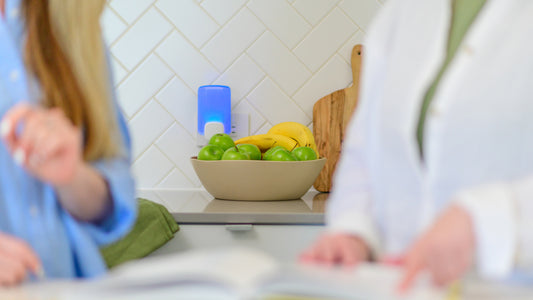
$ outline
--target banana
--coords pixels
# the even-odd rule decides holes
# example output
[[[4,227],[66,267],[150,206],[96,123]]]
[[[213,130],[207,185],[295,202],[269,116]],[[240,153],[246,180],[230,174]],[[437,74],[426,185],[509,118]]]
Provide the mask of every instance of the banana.
[[[264,152],[273,147],[279,145],[284,147],[288,150],[291,151],[295,148],[300,146],[296,140],[290,137],[284,135],[274,134],[266,133],[268,134],[262,134],[245,137],[235,141],[235,144],[253,144],[257,146],[262,152]]]
[[[268,132],[268,134],[277,134],[286,136],[292,138],[297,141],[300,146],[306,146],[311,148],[318,154],[317,148],[313,134],[310,129],[306,126],[302,124],[295,122],[283,122],[273,126]]]

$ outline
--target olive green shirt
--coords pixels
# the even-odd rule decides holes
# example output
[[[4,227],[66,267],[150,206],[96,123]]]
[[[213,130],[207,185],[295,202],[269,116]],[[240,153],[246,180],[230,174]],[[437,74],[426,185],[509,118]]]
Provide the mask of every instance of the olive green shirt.
[[[441,79],[447,68],[452,60],[468,29],[476,17],[486,1],[487,0],[452,0],[452,17],[449,34],[449,38],[447,48],[447,53],[444,62],[432,84],[430,86],[423,100],[417,130],[417,140],[421,157],[423,158],[423,138],[425,121],[427,112]]]

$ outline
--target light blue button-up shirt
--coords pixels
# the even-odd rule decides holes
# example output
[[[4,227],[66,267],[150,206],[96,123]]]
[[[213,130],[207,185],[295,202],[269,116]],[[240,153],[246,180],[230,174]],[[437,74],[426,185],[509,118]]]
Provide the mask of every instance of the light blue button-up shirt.
[[[15,164],[5,145],[0,142],[0,232],[16,236],[26,241],[39,256],[43,264],[44,270],[48,277],[93,277],[105,272],[106,267],[99,251],[99,247],[114,241],[127,233],[136,218],[136,207],[134,197],[134,183],[130,171],[130,140],[125,121],[113,96],[122,139],[122,155],[114,159],[97,161],[92,164],[108,182],[114,206],[112,214],[101,224],[84,223],[76,220],[61,206],[53,187],[40,181]],[[36,86],[28,75],[23,62],[23,49],[24,23],[21,19],[21,0],[6,0],[5,17],[0,19],[0,120],[13,105],[23,102],[38,103],[38,89],[32,87]]]

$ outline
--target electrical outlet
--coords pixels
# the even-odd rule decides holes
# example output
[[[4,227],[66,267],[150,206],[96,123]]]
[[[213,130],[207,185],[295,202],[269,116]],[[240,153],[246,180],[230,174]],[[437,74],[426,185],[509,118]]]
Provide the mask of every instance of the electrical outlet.
[[[234,140],[238,140],[239,139],[250,135],[250,121],[249,114],[245,113],[232,113],[231,116],[231,131],[230,135]]]

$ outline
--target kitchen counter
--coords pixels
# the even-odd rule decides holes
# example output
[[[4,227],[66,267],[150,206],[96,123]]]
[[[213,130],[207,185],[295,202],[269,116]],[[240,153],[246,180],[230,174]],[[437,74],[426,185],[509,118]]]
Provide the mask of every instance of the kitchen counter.
[[[236,201],[216,199],[204,190],[169,190],[156,189],[152,190],[138,190],[138,196],[160,203],[166,207],[180,226],[180,230],[176,234],[172,240],[151,254],[151,256],[158,256],[195,249],[210,249],[214,247],[241,246],[256,248],[268,253],[280,261],[287,262],[295,261],[298,255],[315,240],[324,229],[324,212],[326,199],[329,194],[310,191],[299,200],[273,201]]]
[[[179,224],[224,224],[241,223],[262,224],[320,225],[324,225],[324,212],[326,200],[329,194],[310,191],[299,200],[275,201],[237,201],[216,199],[204,190],[171,190],[155,189],[153,190],[138,190],[138,196],[164,205],[170,212]]]

